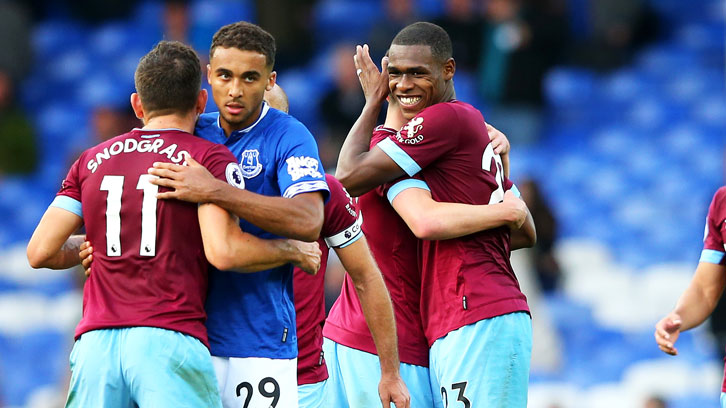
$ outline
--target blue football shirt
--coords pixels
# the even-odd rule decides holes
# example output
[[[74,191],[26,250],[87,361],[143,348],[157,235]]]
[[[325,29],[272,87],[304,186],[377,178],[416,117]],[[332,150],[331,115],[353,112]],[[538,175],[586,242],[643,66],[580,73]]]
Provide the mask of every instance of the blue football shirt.
[[[207,319],[206,323],[212,355],[223,357],[260,357],[282,359],[289,359],[297,356],[297,342],[295,309],[293,299],[293,268],[291,264],[272,269],[250,274],[212,270],[209,277],[209,292],[206,303]],[[329,193],[315,140],[305,126],[293,117],[270,107],[265,103],[257,121],[247,128],[233,132],[228,138],[220,126],[218,112],[203,114],[198,121],[195,133],[207,140],[224,145],[239,159],[247,190],[269,196],[293,197],[298,194],[318,191],[323,192],[326,201]],[[255,226],[244,220],[240,220],[240,225],[243,230],[265,239],[281,238]]]

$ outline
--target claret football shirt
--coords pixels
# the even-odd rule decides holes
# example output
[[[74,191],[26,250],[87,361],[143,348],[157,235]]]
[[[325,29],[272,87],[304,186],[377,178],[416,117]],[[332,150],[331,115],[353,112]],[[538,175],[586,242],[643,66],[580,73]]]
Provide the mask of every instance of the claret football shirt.
[[[83,294],[83,316],[76,329],[76,338],[88,331],[105,328],[143,326],[159,327],[192,335],[209,347],[205,326],[204,302],[207,294],[208,266],[204,253],[197,212],[198,204],[172,200],[156,200],[159,187],[148,182],[153,177],[146,172],[157,161],[183,164],[189,154],[203,165],[216,177],[239,187],[243,186],[241,171],[234,156],[225,147],[205,141],[191,134],[176,129],[154,130],[135,129],[129,133],[118,136],[85,151],[72,166],[52,206],[64,208],[83,217],[87,238],[94,246],[93,272],[85,282]]]
[[[377,145],[410,176],[418,174],[429,186],[433,199],[437,201],[470,204],[491,204],[500,202],[509,183],[504,175],[500,156],[494,153],[482,114],[472,106],[459,100],[433,105],[423,110],[396,133]],[[458,238],[438,241],[421,241],[421,260],[422,282],[421,305],[423,324],[429,344],[453,330],[483,319],[518,311],[529,311],[526,300],[510,264],[510,236],[508,227],[501,227]]]

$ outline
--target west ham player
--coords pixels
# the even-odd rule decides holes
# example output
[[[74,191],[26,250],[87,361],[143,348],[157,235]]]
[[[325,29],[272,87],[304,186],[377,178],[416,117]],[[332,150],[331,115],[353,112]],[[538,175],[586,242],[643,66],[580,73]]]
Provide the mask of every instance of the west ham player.
[[[319,274],[312,276],[296,267],[294,271],[294,286],[298,339],[298,391],[300,408],[315,408],[327,406],[341,407],[346,405],[333,400],[327,391],[328,368],[323,352],[323,326],[325,319],[324,281],[329,247],[333,247],[347,272],[346,277],[355,292],[359,294],[361,302],[356,301],[357,310],[361,311],[366,337],[371,338],[371,345],[380,351],[380,363],[377,375],[364,375],[360,382],[369,386],[367,391],[375,396],[367,406],[376,406],[375,401],[380,400],[384,405],[390,401],[402,408],[410,406],[406,387],[399,374],[399,362],[396,344],[396,329],[391,302],[380,272],[372,257],[361,228],[362,219],[355,202],[333,176],[325,175],[330,191],[330,199],[325,205],[325,215],[319,243],[323,253]],[[284,91],[276,84],[271,91],[265,92],[264,98],[272,107],[287,113],[289,105]],[[380,387],[376,384],[380,377]]]
[[[656,342],[661,350],[670,355],[677,355],[677,350],[674,345],[679,336],[680,332],[696,327],[703,323],[715,308],[726,286],[726,187],[721,187],[715,194],[710,205],[706,221],[704,241],[704,245],[696,271],[688,287],[681,296],[673,310],[656,324],[654,333]],[[726,377],[721,389],[721,407],[726,408]]]
[[[110,407],[143,406],[176,407],[221,406],[208,347],[203,306],[207,287],[207,265],[202,247],[211,231],[228,244],[208,253],[211,260],[230,268],[276,264],[292,261],[278,259],[282,242],[265,241],[243,233],[228,212],[212,204],[198,206],[173,200],[166,202],[156,200],[157,186],[152,185],[147,170],[154,161],[182,162],[193,154],[219,179],[243,188],[240,169],[235,158],[228,150],[189,134],[206,103],[206,91],[200,91],[200,62],[192,49],[178,42],[161,42],[141,60],[135,74],[136,92],[131,97],[132,108],[145,125],[85,151],[71,168],[59,193],[40,222],[28,245],[28,256],[31,266],[62,269],[74,266],[72,245],[63,246],[71,233],[84,224],[88,238],[105,249],[95,253],[95,272],[85,283],[83,316],[76,330],[77,340],[71,355],[72,374],[67,407]],[[241,246],[255,251],[235,258]]]
[[[276,74],[273,70],[276,44],[272,36],[254,24],[240,22],[221,27],[212,39],[208,77],[219,113],[202,114],[194,133],[206,139],[226,146],[235,154],[241,165],[246,187],[237,191],[217,182],[203,167],[162,164],[149,172],[167,178],[155,180],[158,185],[170,187],[174,190],[159,194],[160,198],[175,198],[196,202],[212,202],[239,216],[242,228],[258,237],[269,238],[281,236],[314,242],[319,237],[323,219],[323,203],[329,194],[314,138],[302,124],[291,116],[270,107],[262,101],[264,93],[275,85]],[[243,405],[297,407],[297,341],[291,265],[247,275],[216,271],[210,274],[210,289],[206,307],[208,315],[207,326],[215,368],[222,392],[223,404],[228,407]]]
[[[432,199],[424,180],[403,178],[366,193],[360,197],[358,203],[366,219],[363,228],[374,256],[378,260],[394,304],[399,342],[399,354],[401,361],[401,374],[411,393],[412,406],[433,406],[433,396],[429,381],[428,358],[428,345],[422,328],[419,309],[420,293],[420,276],[417,253],[418,238],[435,239],[451,238],[507,224],[519,227],[528,215],[525,203],[514,196],[506,196],[502,203],[484,206],[437,202]],[[375,357],[376,348],[365,324],[351,280],[346,276],[340,296],[332,308],[323,331],[326,338],[325,350],[332,378],[329,382],[329,398],[334,406],[343,406],[354,401],[365,401],[370,406],[375,399],[371,384],[359,372],[376,372],[379,368]],[[375,128],[370,144],[372,146],[396,133],[405,121],[394,99],[389,99],[385,125]],[[496,129],[490,128],[493,141],[507,156],[509,146],[506,137]],[[398,205],[394,210],[389,199]]]
[[[343,146],[338,163],[338,174],[355,195],[401,175],[418,175],[429,185],[434,200],[470,204],[487,204],[501,202],[508,184],[500,156],[495,153],[484,121],[479,112],[468,104],[454,100],[453,76],[455,69],[449,36],[439,27],[429,23],[416,23],[405,28],[394,38],[380,76],[365,49],[357,48],[357,66],[369,75],[378,77],[377,86],[367,92],[366,106]],[[526,302],[509,263],[510,229],[504,226],[459,238],[440,241],[423,241],[421,247],[422,292],[421,302],[423,326],[430,348],[430,370],[437,406],[442,407],[457,401],[472,404],[493,404],[505,407],[526,407],[531,340],[531,323]],[[369,136],[382,103],[390,91],[409,123],[398,132],[368,151]]]

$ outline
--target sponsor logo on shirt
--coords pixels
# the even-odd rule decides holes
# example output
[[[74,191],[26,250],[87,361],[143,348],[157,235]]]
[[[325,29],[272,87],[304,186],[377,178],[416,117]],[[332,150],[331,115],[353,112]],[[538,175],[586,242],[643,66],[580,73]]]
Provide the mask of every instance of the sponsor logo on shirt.
[[[404,126],[406,133],[404,138],[400,131],[396,133],[396,137],[399,142],[405,144],[413,145],[421,142],[424,138],[424,134],[418,134],[423,128],[424,117],[415,117]]]
[[[240,163],[242,175],[246,178],[251,178],[255,177],[261,173],[262,169],[262,165],[259,159],[259,151],[255,149],[243,151]]]
[[[244,180],[240,166],[236,163],[229,163],[226,168],[225,175],[226,173],[226,178],[229,184],[234,186],[240,189],[245,189],[245,184]]]
[[[308,176],[316,178],[321,178],[324,176],[318,171],[319,167],[319,163],[317,159],[305,156],[293,156],[286,159],[288,173],[294,182],[303,177]]]

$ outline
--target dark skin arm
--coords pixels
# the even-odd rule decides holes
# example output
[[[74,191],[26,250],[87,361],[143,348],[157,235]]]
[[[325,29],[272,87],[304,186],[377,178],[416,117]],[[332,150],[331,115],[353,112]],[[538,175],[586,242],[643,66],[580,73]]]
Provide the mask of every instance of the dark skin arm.
[[[149,170],[149,174],[161,177],[150,181],[154,184],[169,188],[173,190],[157,194],[158,199],[175,199],[199,203],[213,203],[266,231],[288,238],[311,242],[316,240],[319,236],[323,220],[323,197],[321,192],[302,193],[290,198],[266,196],[237,188],[216,178],[205,168],[188,156],[186,166],[158,162]]]

